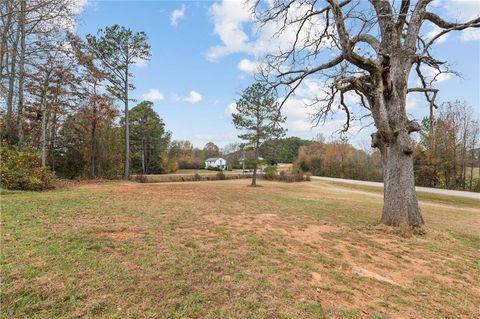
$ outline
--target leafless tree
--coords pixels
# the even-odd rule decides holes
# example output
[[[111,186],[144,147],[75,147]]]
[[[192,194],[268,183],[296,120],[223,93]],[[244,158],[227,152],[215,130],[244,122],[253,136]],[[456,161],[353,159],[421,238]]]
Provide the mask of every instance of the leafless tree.
[[[268,3],[257,0],[253,6],[254,14],[262,27],[276,27],[278,38],[294,34],[291,44],[286,48],[279,46],[279,52],[267,54],[260,77],[270,83],[278,90],[285,89],[285,100],[292,96],[305,79],[316,79],[324,81],[328,88],[323,94],[312,102],[318,108],[317,119],[322,120],[337,107],[346,113],[346,121],[342,131],[347,131],[354,117],[351,104],[347,104],[347,95],[356,95],[364,111],[371,115],[377,131],[372,136],[372,146],[381,150],[384,171],[384,206],[381,220],[384,224],[396,226],[406,224],[413,228],[421,227],[424,223],[419,207],[414,186],[414,175],[412,158],[413,144],[410,133],[421,130],[419,124],[406,116],[406,98],[409,93],[419,92],[424,94],[432,111],[435,106],[435,97],[438,91],[426,75],[425,68],[436,70],[436,75],[450,71],[445,63],[432,57],[430,50],[437,40],[449,32],[480,26],[480,18],[462,23],[446,21],[428,8],[432,0],[401,1],[372,0],[368,1],[336,0],[278,0]],[[428,40],[420,34],[421,27],[427,21],[439,28],[439,32]],[[421,87],[409,87],[408,79],[413,68],[421,83]]]
[[[8,140],[13,143],[17,140],[22,143],[24,136],[23,128],[24,110],[29,102],[25,93],[26,81],[32,71],[32,65],[36,65],[43,58],[45,51],[50,49],[52,44],[57,44],[59,39],[63,37],[65,32],[73,27],[78,10],[78,2],[71,0],[3,0],[0,4],[0,90],[1,94],[0,105],[6,109],[6,128]]]

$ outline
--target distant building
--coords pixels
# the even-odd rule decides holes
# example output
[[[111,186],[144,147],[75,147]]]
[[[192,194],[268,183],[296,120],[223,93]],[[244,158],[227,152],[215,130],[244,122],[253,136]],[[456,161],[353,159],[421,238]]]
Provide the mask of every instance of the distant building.
[[[222,158],[207,158],[205,161],[205,169],[212,168],[217,168],[223,170],[227,169],[226,168],[226,160]]]

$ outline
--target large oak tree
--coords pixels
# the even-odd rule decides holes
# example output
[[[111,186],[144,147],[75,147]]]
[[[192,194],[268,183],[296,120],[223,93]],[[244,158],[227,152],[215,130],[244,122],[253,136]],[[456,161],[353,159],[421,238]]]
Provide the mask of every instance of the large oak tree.
[[[381,220],[384,224],[396,226],[406,224],[413,228],[421,227],[424,223],[416,197],[412,156],[414,143],[409,134],[420,130],[420,125],[407,117],[406,98],[408,93],[419,92],[424,93],[432,111],[435,106],[435,97],[438,90],[432,87],[424,72],[426,67],[440,72],[446,72],[444,63],[432,57],[430,50],[437,40],[449,32],[480,26],[480,18],[465,22],[449,22],[429,10],[430,0],[412,1],[408,0],[396,1],[374,0],[367,1],[307,0],[298,1],[290,0],[285,1],[277,0],[270,2],[258,1],[254,3],[254,12],[260,24],[268,29],[276,28],[278,38],[294,35],[290,45],[281,47],[279,52],[267,55],[260,77],[279,89],[285,89],[285,101],[307,80],[323,81],[328,88],[323,94],[313,101],[318,110],[317,119],[324,119],[337,107],[346,113],[346,121],[343,130],[347,131],[353,118],[352,107],[347,98],[349,94],[356,95],[367,114],[372,117],[377,130],[372,136],[372,146],[381,150],[384,171],[384,206]],[[432,23],[439,32],[428,38],[422,36],[421,29],[425,22]],[[409,87],[409,78],[412,68],[417,73],[420,87]]]

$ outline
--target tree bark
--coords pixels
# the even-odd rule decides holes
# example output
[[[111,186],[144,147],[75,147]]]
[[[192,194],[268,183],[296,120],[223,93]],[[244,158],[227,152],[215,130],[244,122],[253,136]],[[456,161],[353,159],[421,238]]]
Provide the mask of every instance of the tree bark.
[[[146,170],[145,169],[145,143],[143,137],[142,139],[142,152],[141,156],[142,166],[142,174],[145,174]]]
[[[92,179],[96,178],[95,170],[96,162],[96,135],[97,115],[97,111],[96,102],[94,98],[93,103],[93,105],[91,135],[91,140],[90,161],[90,175]],[[96,88],[94,84],[94,97],[96,97]]]
[[[384,60],[384,69],[376,80],[377,88],[369,98],[372,112],[378,132],[372,134],[372,146],[378,148],[382,155],[384,186],[384,203],[381,220],[383,224],[391,226],[407,226],[413,229],[422,227],[424,223],[418,203],[415,187],[413,160],[414,144],[410,134],[421,129],[418,123],[408,120],[406,112],[406,99],[408,75],[404,70],[404,61],[393,53],[390,53],[391,58]]]
[[[259,145],[258,140],[255,145],[254,152],[254,169],[253,173],[251,186],[256,186],[257,172],[257,165],[258,151]]]
[[[125,100],[124,102],[125,108],[125,157],[124,170],[124,174],[123,178],[128,181],[129,175],[129,150],[130,146],[129,133],[129,119],[128,98],[128,92],[129,88],[128,79],[128,67],[126,68],[125,81]]]
[[[41,111],[41,117],[42,115],[41,124],[41,165],[42,167],[46,167],[46,160],[47,154],[46,145],[47,147],[46,139],[47,119],[46,104],[45,97],[42,98]]]
[[[16,69],[16,65],[18,53],[18,45],[20,38],[20,26],[17,25],[13,46],[11,49],[13,51],[12,56],[10,68],[8,89],[7,102],[6,123],[7,121],[7,134],[9,141],[12,137],[13,125],[12,116],[13,112],[14,92],[16,76],[17,74]]]
[[[24,98],[25,69],[25,54],[26,46],[25,42],[26,38],[25,27],[25,20],[26,0],[21,0],[20,25],[20,31],[21,35],[20,44],[20,54],[19,73],[18,96],[18,103],[16,124],[17,128],[17,136],[19,144],[23,143],[24,136],[23,127],[23,123],[22,116],[23,118]]]
[[[415,189],[415,183],[413,165],[413,159],[411,154],[405,154],[401,144],[397,142],[385,148],[383,152],[384,164],[384,204],[381,222],[387,225],[394,226],[407,225],[413,228],[421,227],[424,223],[419,207]]]
[[[4,73],[4,68],[6,68],[6,74],[8,74],[8,61],[7,57],[8,57],[7,49],[8,41],[7,43],[8,37],[8,33],[11,27],[11,22],[13,14],[11,14],[12,9],[13,11],[12,5],[13,1],[8,1],[8,4],[6,4],[7,9],[6,20],[1,22],[5,22],[4,23],[2,27],[2,32],[0,48],[0,80],[3,79]],[[5,62],[4,64],[4,60],[5,58]]]
[[[55,171],[55,157],[53,151],[55,150],[56,142],[57,122],[58,121],[57,117],[57,113],[55,109],[54,110],[52,114],[50,122],[49,120],[50,125],[49,144],[49,151],[50,149],[49,156],[49,164],[50,168],[54,173]],[[57,102],[54,103],[57,104]]]

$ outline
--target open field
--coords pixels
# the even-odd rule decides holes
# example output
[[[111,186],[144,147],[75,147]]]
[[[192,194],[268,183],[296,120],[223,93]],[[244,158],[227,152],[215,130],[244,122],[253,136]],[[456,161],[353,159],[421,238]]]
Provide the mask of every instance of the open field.
[[[51,192],[7,192],[2,196],[1,315],[10,318],[376,318],[480,318],[480,209],[477,200],[420,194],[421,205],[428,228],[427,235],[407,237],[399,231],[377,225],[382,205],[382,197],[378,190],[319,181],[290,184],[261,181],[263,187],[251,188],[246,180],[148,184],[121,182],[86,184]]]

